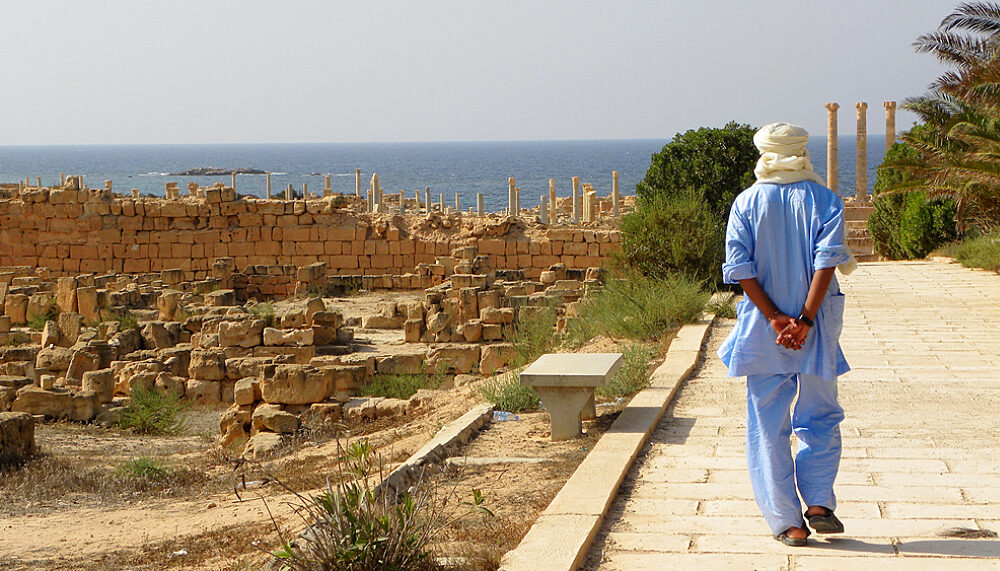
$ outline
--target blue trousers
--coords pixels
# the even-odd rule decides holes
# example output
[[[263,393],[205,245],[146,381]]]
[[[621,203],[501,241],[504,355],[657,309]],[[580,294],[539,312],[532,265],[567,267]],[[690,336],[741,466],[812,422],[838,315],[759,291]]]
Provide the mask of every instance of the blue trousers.
[[[833,487],[839,467],[842,445],[839,425],[845,416],[837,400],[837,383],[817,376],[802,374],[781,374],[776,375],[751,375],[747,377],[747,409],[746,450],[751,482],[757,503],[773,534],[777,535],[791,527],[803,526],[803,510],[799,498],[799,493],[806,506],[820,505],[832,510],[837,507]],[[790,438],[793,429],[798,440],[798,448],[794,461],[791,453]],[[795,399],[794,412],[790,410]]]

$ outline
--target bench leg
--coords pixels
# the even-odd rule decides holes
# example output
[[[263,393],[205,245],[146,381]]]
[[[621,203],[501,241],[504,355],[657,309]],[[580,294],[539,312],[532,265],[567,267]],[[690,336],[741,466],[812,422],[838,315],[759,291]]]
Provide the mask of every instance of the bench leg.
[[[589,399],[593,399],[593,388],[577,387],[535,387],[541,400],[550,414],[551,420],[551,440],[555,441],[571,439],[580,436],[582,432],[581,414]]]
[[[595,396],[593,392],[592,392],[586,404],[585,404],[581,414],[581,420],[592,420],[597,418],[596,409]]]

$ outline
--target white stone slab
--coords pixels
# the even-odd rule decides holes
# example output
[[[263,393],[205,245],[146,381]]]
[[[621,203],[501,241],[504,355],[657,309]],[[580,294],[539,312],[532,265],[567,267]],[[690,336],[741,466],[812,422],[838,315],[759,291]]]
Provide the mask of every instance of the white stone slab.
[[[614,374],[623,363],[622,353],[564,353],[560,354],[544,354],[520,374],[520,383],[527,386],[574,387],[595,387],[604,385]]]

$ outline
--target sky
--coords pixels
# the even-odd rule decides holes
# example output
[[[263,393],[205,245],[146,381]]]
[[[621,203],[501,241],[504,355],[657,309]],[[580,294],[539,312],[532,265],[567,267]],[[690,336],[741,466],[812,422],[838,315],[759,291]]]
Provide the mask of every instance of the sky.
[[[730,120],[758,125],[781,120],[802,125],[815,135],[826,135],[826,101],[840,102],[839,134],[855,133],[855,101],[868,101],[868,131],[874,135],[884,132],[883,101],[920,95],[944,68],[929,55],[915,54],[911,44],[918,35],[933,31],[958,1],[902,0],[656,0],[650,1],[522,0],[392,1],[297,0],[41,1],[4,3],[0,10],[1,61],[4,79],[0,95],[0,145],[75,144],[433,141],[666,138],[695,127],[723,125]],[[900,110],[896,127],[906,129],[916,117]]]

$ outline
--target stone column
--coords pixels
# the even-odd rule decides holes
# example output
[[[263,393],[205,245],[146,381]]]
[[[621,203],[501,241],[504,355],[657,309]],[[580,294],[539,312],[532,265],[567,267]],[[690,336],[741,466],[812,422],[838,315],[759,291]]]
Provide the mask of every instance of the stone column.
[[[231,186],[235,192],[236,188],[236,180],[237,174],[235,171],[231,172]]]
[[[885,131],[886,151],[887,153],[896,141],[895,116],[897,105],[895,101],[885,101],[883,105],[886,113],[885,121]]]
[[[549,185],[548,202],[550,206],[550,210],[554,212],[554,206],[556,202],[556,196],[555,183],[554,179],[550,178],[549,181]],[[550,220],[555,220],[554,215]]]
[[[266,199],[272,199],[271,176],[271,172],[267,171],[266,174]]]
[[[612,171],[612,217],[618,217],[620,205],[619,204],[619,171]]]
[[[332,194],[331,181],[331,176],[327,174],[324,178],[325,185],[324,190],[323,196],[329,196]]]
[[[825,106],[828,112],[827,141],[827,186],[836,193],[838,186],[839,163],[838,148],[838,126],[837,111],[840,107],[838,103],[834,102],[828,102]]]
[[[139,194],[139,189],[135,188],[131,189],[132,198],[138,198]]]
[[[507,212],[508,216],[514,216],[515,196],[515,177],[508,177],[508,210]]]
[[[66,186],[65,185],[65,174],[61,172],[60,173],[60,187]]]
[[[455,194],[455,209],[458,213],[459,212],[461,211],[460,204],[460,195],[457,191]]]
[[[105,180],[105,189],[110,192],[112,191],[112,184],[113,184],[111,180]],[[41,182],[39,179],[39,187],[41,187]]]
[[[302,189],[303,187],[302,193],[303,199],[306,200],[309,198],[308,191],[308,185],[307,183],[303,183]]]
[[[548,197],[542,194],[540,197],[540,209],[539,207],[540,220],[542,224],[549,224],[548,211]]]
[[[867,180],[867,124],[866,111],[868,106],[866,102],[859,102],[856,104],[857,114],[857,141],[856,145],[857,149],[856,168],[856,199],[865,202],[868,200]]]
[[[406,198],[405,195],[405,191],[401,190],[399,192],[399,211],[400,215],[405,215],[405,202]]]
[[[42,187],[42,183],[40,175],[36,177],[37,186],[40,188]]]
[[[430,186],[425,187],[424,193],[425,197],[425,204],[426,214],[430,214],[432,210],[431,199]]]
[[[292,200],[293,194],[293,189],[292,184],[288,184],[286,188],[285,195],[285,200]]]
[[[445,212],[445,202],[444,193],[439,193],[439,199],[440,211],[443,215]]]
[[[369,192],[371,197],[370,202],[371,206],[370,210],[374,212],[378,209],[379,202],[377,189],[378,181],[378,175],[375,173],[373,173],[369,185]]]
[[[580,191],[580,181],[579,177],[575,176],[571,178],[572,184],[572,219],[574,223],[579,223],[582,210]]]
[[[519,187],[515,187],[514,202],[514,216],[519,216],[521,211],[520,202],[520,194],[521,190]]]
[[[362,196],[361,189],[361,169],[357,168],[356,167],[355,173],[356,196],[360,197]]]
[[[480,217],[484,215],[484,197],[483,193],[477,193],[477,213]]]

